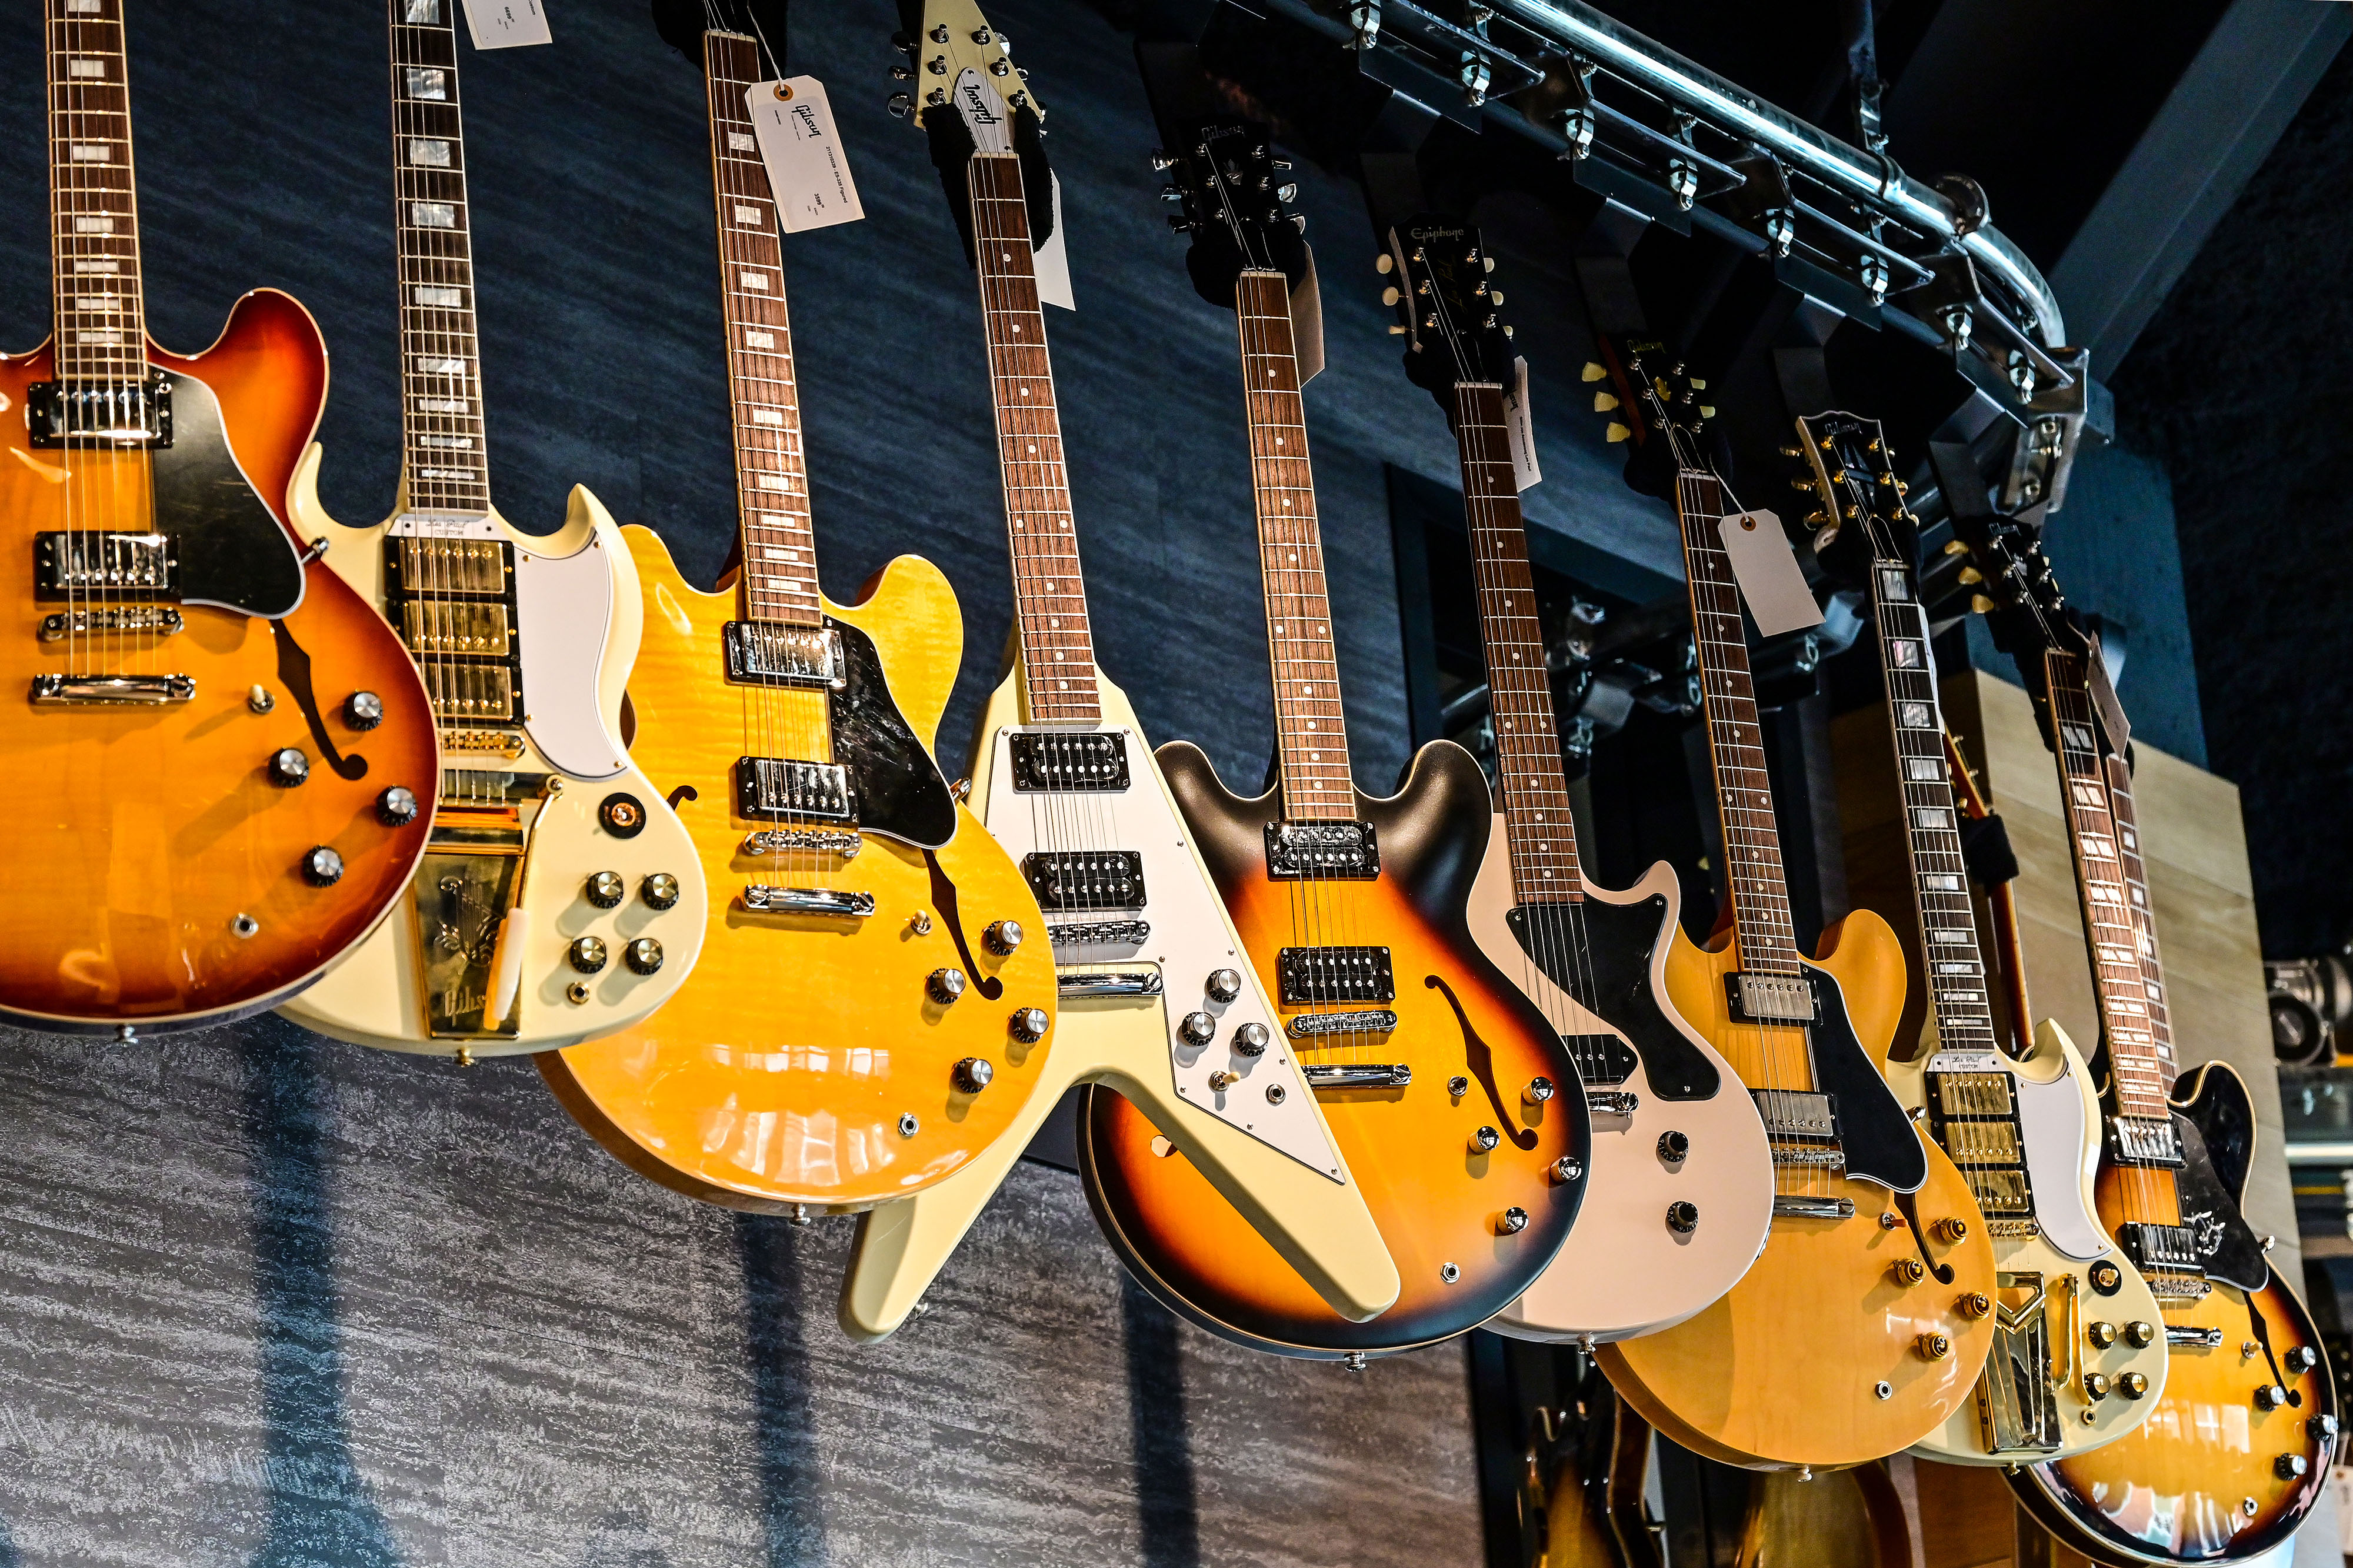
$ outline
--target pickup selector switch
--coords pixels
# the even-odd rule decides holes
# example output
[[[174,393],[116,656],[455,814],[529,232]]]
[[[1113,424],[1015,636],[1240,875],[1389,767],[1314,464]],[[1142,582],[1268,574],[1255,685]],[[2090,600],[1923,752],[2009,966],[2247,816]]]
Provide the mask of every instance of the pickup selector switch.
[[[1178,1026],[1178,1034],[1187,1044],[1196,1047],[1206,1047],[1214,1039],[1217,1030],[1217,1020],[1206,1011],[1196,1011],[1185,1016]]]
[[[656,872],[645,877],[640,887],[640,897],[648,907],[659,911],[672,909],[681,898],[681,884],[674,875],[665,872]]]
[[[271,754],[268,766],[271,783],[284,788],[292,788],[306,782],[310,773],[310,761],[305,752],[295,747],[286,747]]]
[[[375,803],[376,814],[380,822],[388,826],[402,826],[415,820],[419,811],[418,803],[413,792],[404,786],[393,785],[381,792]]]
[[[596,973],[605,969],[609,960],[607,946],[603,940],[593,935],[585,935],[574,940],[567,951],[567,958],[572,967],[581,973]]]
[[[632,972],[641,976],[653,974],[662,967],[664,956],[661,945],[658,940],[649,937],[640,937],[628,943],[624,950],[625,963]]]
[[[587,901],[599,910],[616,908],[626,896],[626,884],[619,873],[609,870],[602,870],[593,874],[586,880],[585,896]]]
[[[1264,1053],[1270,1042],[1270,1031],[1261,1024],[1253,1022],[1241,1025],[1234,1032],[1231,1047],[1236,1055],[1254,1058]]]
[[[343,716],[348,727],[360,731],[372,731],[382,723],[385,714],[384,701],[377,693],[363,689],[352,692],[343,706]]]
[[[340,853],[330,846],[314,847],[303,858],[301,868],[307,882],[315,887],[329,887],[339,881],[343,874],[344,864]]]
[[[1018,921],[1008,919],[996,921],[986,928],[983,934],[984,944],[991,953],[1000,956],[1008,955],[1021,945],[1026,933]]]
[[[1205,984],[1205,991],[1210,1000],[1222,1004],[1234,1002],[1241,993],[1242,982],[1240,972],[1231,968],[1220,968],[1211,972]]]
[[[926,993],[932,1000],[943,1005],[952,1005],[963,994],[968,984],[966,976],[958,969],[945,967],[933,971],[926,980]]]
[[[1016,1009],[1009,1018],[1008,1029],[1013,1038],[1026,1044],[1033,1044],[1043,1038],[1051,1022],[1044,1009],[1034,1007]]]
[[[987,1059],[976,1058],[965,1058],[957,1062],[952,1070],[952,1084],[958,1092],[968,1095],[977,1095],[994,1080],[994,1068]]]

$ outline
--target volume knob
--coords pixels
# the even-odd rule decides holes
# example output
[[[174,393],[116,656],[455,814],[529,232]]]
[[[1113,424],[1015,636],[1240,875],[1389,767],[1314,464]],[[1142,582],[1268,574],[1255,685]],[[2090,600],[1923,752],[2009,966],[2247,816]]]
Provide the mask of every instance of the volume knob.
[[[976,1095],[988,1086],[994,1076],[994,1067],[985,1058],[966,1058],[957,1062],[952,1071],[952,1081],[957,1091],[968,1095]]]
[[[1555,1084],[1549,1078],[1539,1076],[1533,1079],[1523,1091],[1523,1101],[1531,1106],[1540,1106],[1552,1100],[1557,1092]]]
[[[1205,990],[1209,998],[1219,1003],[1230,1003],[1240,996],[1242,986],[1241,977],[1237,970],[1230,968],[1220,968],[1211,972],[1205,984]]]
[[[388,826],[402,826],[413,821],[418,814],[419,806],[414,793],[404,786],[393,785],[381,792],[376,802],[376,813],[381,823]]]
[[[2114,1345],[2119,1336],[2114,1324],[2102,1321],[2094,1321],[2086,1327],[2086,1339],[2096,1348],[2105,1349]]]
[[[354,731],[370,731],[381,724],[385,714],[383,700],[375,693],[364,689],[353,691],[346,700],[343,710],[346,724]]]
[[[664,955],[660,942],[649,937],[641,937],[628,943],[624,951],[625,963],[632,972],[641,976],[653,974],[662,967]]]
[[[1486,1153],[1495,1149],[1500,1142],[1500,1136],[1495,1128],[1490,1125],[1481,1125],[1469,1139],[1469,1147],[1473,1153]]]
[[[2257,1409],[2268,1412],[2286,1404],[2287,1391],[2280,1384],[2266,1384],[2258,1387],[2253,1395],[2253,1402]]]
[[[291,788],[303,784],[310,774],[310,760],[299,747],[286,747],[273,753],[269,762],[269,773],[272,782],[281,787]]]
[[[1013,1038],[1027,1044],[1034,1044],[1044,1037],[1050,1026],[1050,1016],[1041,1008],[1028,1007],[1018,1009],[1011,1015],[1008,1026]]]
[[[681,898],[681,884],[674,875],[663,871],[648,875],[641,883],[640,896],[647,906],[659,911],[672,909]]]
[[[315,888],[332,886],[340,880],[344,871],[344,863],[339,852],[331,847],[320,846],[311,850],[303,858],[301,868],[305,879]]]
[[[997,921],[987,927],[984,932],[984,944],[993,953],[1001,956],[1009,954],[1020,946],[1026,934],[1018,921],[1008,919]]]
[[[1666,1211],[1666,1223],[1669,1229],[1677,1235],[1689,1235],[1695,1231],[1699,1219],[1699,1211],[1694,1205],[1687,1201],[1679,1201],[1671,1205]]]
[[[574,940],[567,951],[567,958],[572,967],[581,973],[596,973],[606,968],[609,959],[608,950],[603,940],[593,935],[585,935]]]
[[[952,1005],[963,994],[967,985],[966,976],[959,970],[953,968],[941,968],[931,973],[926,981],[926,991],[932,1000],[943,1005]]]
[[[2280,1357],[2284,1369],[2292,1374],[2301,1374],[2310,1371],[2318,1363],[2318,1352],[2314,1347],[2300,1345],[2289,1348]]]
[[[1270,1031],[1261,1024],[1253,1022],[1241,1025],[1234,1033],[1231,1048],[1238,1055],[1247,1058],[1255,1058],[1263,1054],[1271,1040]]]
[[[1178,1034],[1187,1044],[1196,1047],[1205,1047],[1214,1039],[1217,1029],[1217,1020],[1206,1011],[1196,1011],[1185,1016],[1178,1026]]]
[[[626,883],[618,872],[602,869],[587,879],[585,890],[586,900],[597,909],[611,909],[617,907],[626,895]]]

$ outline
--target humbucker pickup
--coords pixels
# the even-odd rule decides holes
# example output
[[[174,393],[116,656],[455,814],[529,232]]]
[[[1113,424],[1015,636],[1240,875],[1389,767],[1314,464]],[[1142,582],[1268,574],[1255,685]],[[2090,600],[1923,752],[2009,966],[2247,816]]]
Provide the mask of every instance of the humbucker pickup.
[[[2194,1274],[2204,1272],[2194,1233],[2187,1226],[2128,1221],[2116,1227],[2117,1243],[2141,1271],[2157,1270]]]
[[[1280,1002],[1286,1006],[1332,1003],[1387,1003],[1396,1000],[1390,949],[1373,946],[1286,947],[1280,951],[1278,962]]]
[[[1641,1060],[1629,1046],[1616,1036],[1605,1034],[1581,1034],[1561,1037],[1562,1043],[1576,1064],[1580,1080],[1588,1085],[1622,1083],[1632,1076]]]
[[[1348,1034],[1394,1033],[1398,1025],[1398,1015],[1381,1008],[1348,1012],[1303,1014],[1293,1016],[1286,1026],[1286,1033],[1293,1038],[1315,1038]]]
[[[159,450],[171,448],[173,441],[172,384],[167,374],[157,371],[142,383],[69,384],[54,382],[30,384],[26,390],[26,414],[31,447],[58,448],[71,441]]]
[[[1374,829],[1369,821],[1269,822],[1265,826],[1266,856],[1271,879],[1374,879],[1379,875],[1379,855]]]
[[[2177,1131],[2170,1120],[2121,1116],[2108,1118],[2108,1135],[2113,1156],[2120,1163],[2179,1169],[2185,1163]]]
[[[1751,1089],[1752,1094],[1769,1138],[1835,1142],[1839,1136],[1835,1105],[1831,1096],[1818,1092],[1778,1089]]]
[[[840,821],[850,820],[855,804],[844,765],[791,759],[744,756],[736,764],[736,809],[738,816],[752,819],[779,816]]]
[[[1043,910],[1135,910],[1145,906],[1145,893],[1141,854],[1129,851],[1031,852],[1023,858],[1023,872]]]
[[[36,600],[47,601],[117,593],[175,596],[180,584],[173,536],[164,534],[79,531],[39,532],[35,536]]]
[[[1132,785],[1125,732],[1114,731],[1016,731],[1009,737],[1013,785],[1019,792],[1124,792]]]
[[[1725,975],[1732,1020],[1746,1023],[1811,1025],[1820,1019],[1812,986],[1806,973],[1784,975],[1739,971]]]
[[[839,631],[830,626],[807,627],[765,622],[728,621],[722,629],[727,679],[741,683],[837,689],[846,681],[845,658]]]

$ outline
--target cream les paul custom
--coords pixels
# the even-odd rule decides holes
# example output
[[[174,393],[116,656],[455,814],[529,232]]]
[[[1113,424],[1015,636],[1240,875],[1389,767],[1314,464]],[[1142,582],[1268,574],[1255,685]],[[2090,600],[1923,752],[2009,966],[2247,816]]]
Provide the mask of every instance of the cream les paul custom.
[[[1015,587],[1014,666],[984,713],[970,804],[1018,859],[1044,914],[1039,938],[1056,963],[1062,1010],[1057,1046],[1039,1089],[1006,1138],[944,1183],[865,1216],[840,1309],[845,1328],[864,1339],[893,1331],[930,1283],[1067,1086],[1103,1084],[1145,1117],[1158,1160],[1192,1171],[1345,1321],[1373,1317],[1397,1298],[1399,1279],[1298,1064],[1278,1013],[1237,934],[1127,698],[1097,668],[1038,282],[1024,157],[1036,163],[1042,109],[1027,87],[1001,99],[1008,53],[971,5],[934,0],[910,32],[923,77],[946,85],[920,118],[943,169],[963,174],[963,210],[978,278]]]
[[[1486,664],[1502,806],[1470,901],[1470,927],[1483,953],[1540,1006],[1574,1060],[1592,1123],[1591,1184],[1574,1230],[1548,1269],[1486,1326],[1525,1339],[1608,1342],[1665,1328],[1715,1303],[1747,1270],[1764,1247],[1772,1223],[1773,1163],[1757,1107],[1716,1050],[1667,1005],[1666,965],[1681,897],[1675,871],[1662,861],[1626,891],[1602,889],[1583,871],[1553,707],[1546,648],[1523,529],[1504,390],[1514,366],[1477,230],[1442,216],[1423,216],[1393,232],[1384,261],[1406,331],[1408,373],[1440,400],[1458,441]]]
[[[421,670],[433,707],[446,772],[428,848],[403,909],[330,975],[280,1010],[307,1027],[360,1044],[470,1058],[556,1047],[633,1024],[669,999],[692,967],[702,943],[706,880],[683,826],[624,748],[620,705],[642,632],[637,568],[611,517],[585,488],[573,490],[566,524],[553,536],[524,535],[504,521],[490,500],[453,0],[387,0],[398,263],[404,467],[395,515],[373,529],[344,528],[326,517],[316,496],[321,448],[306,452],[291,500],[299,528],[331,542],[326,560],[392,621]]]

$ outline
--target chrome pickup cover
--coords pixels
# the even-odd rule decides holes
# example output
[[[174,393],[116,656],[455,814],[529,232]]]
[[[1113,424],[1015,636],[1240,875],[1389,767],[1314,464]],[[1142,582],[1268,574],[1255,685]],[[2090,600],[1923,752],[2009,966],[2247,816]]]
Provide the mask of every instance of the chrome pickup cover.
[[[1021,731],[1008,736],[1014,788],[1021,792],[1120,792],[1130,788],[1131,778],[1124,731]]]
[[[158,705],[185,702],[192,700],[195,690],[194,678],[182,674],[148,676],[79,677],[58,673],[43,673],[32,678],[30,700],[36,705]]]
[[[871,893],[819,889],[786,888],[754,884],[746,886],[741,899],[747,909],[755,910],[860,919],[871,917],[877,905]]]
[[[1409,1064],[1303,1064],[1302,1071],[1311,1089],[1339,1089],[1410,1087],[1413,1071]]]
[[[1288,1021],[1285,1031],[1291,1037],[1303,1039],[1348,1034],[1393,1032],[1398,1026],[1398,1015],[1389,1010],[1360,1010],[1351,1012],[1297,1015]]]
[[[37,449],[60,447],[71,444],[169,449],[173,443],[172,383],[169,374],[157,370],[142,382],[68,384],[58,382],[32,383],[26,387],[26,415],[30,446]]]
[[[2116,1242],[2141,1271],[2169,1271],[2194,1275],[2203,1273],[2203,1263],[2198,1249],[2195,1235],[2188,1226],[2128,1221],[2116,1227]]]
[[[1778,1089],[1751,1089],[1752,1094],[1769,1137],[1827,1141],[1836,1140],[1838,1133],[1835,1108],[1829,1095],[1816,1092]]]
[[[1374,829],[1369,821],[1269,822],[1264,828],[1269,877],[1278,879],[1373,879],[1379,875],[1379,855]]]
[[[1764,1023],[1813,1024],[1819,1018],[1812,987],[1806,974],[1772,974],[1741,971],[1725,975],[1730,1007],[1735,1021]]]
[[[177,563],[171,536],[159,533],[109,532],[79,530],[37,533],[35,537],[36,599],[58,600],[69,596],[129,591],[143,595],[176,595],[178,586]]]
[[[2176,1130],[2169,1119],[2143,1118],[2119,1115],[2108,1119],[2109,1143],[2114,1158],[2119,1163],[2179,1169],[2185,1163]]]
[[[846,821],[852,816],[853,802],[845,765],[792,759],[744,756],[736,763],[736,815],[753,819],[780,816]]]
[[[727,621],[722,631],[728,680],[743,683],[838,689],[846,681],[845,658],[839,632],[831,627],[803,627],[766,622]]]

